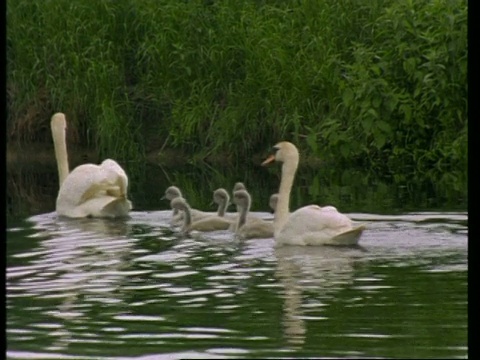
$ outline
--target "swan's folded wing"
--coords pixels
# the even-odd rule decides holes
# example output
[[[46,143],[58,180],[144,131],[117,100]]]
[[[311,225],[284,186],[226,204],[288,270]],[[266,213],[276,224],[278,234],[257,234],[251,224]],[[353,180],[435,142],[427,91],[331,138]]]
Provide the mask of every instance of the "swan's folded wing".
[[[108,159],[103,161],[101,165],[96,167],[96,172],[91,171],[88,179],[84,179],[91,185],[84,192],[80,202],[84,202],[92,198],[97,197],[109,196],[117,198],[127,198],[128,184],[128,177],[122,168],[113,160]]]
[[[125,196],[113,196],[124,193],[123,189],[127,183],[122,177],[117,175],[109,169],[102,169],[100,166],[92,164],[84,164],[75,168],[65,179],[59,191],[56,204],[57,214],[73,217],[94,216],[99,216],[97,213],[105,212],[104,207],[112,201],[118,198],[128,201]]]
[[[315,205],[309,205],[301,208],[291,213],[285,226],[300,232],[304,232],[328,230],[341,232],[342,231],[346,231],[351,229],[351,220],[346,216],[338,212],[332,207],[322,208]]]
[[[107,190],[109,195],[120,197],[127,197],[128,185],[128,177],[125,172],[118,163],[111,159],[106,159],[101,163],[100,168],[104,173],[105,180],[112,186]]]
[[[105,178],[97,165],[91,164],[84,164],[75,168],[65,179],[60,188],[57,199],[57,208],[59,205],[69,207],[76,206],[89,199],[95,196],[96,193],[104,189]]]
[[[358,244],[358,242],[362,234],[365,229],[365,225],[362,225],[341,233],[337,235],[332,238],[331,243],[335,245],[354,245]]]
[[[352,229],[352,224],[350,219],[337,211],[332,207],[325,209],[315,205],[310,205],[301,208],[291,213],[286,223],[278,235],[277,241],[280,243],[287,243],[297,245],[315,245],[326,244],[335,236],[341,233]]]

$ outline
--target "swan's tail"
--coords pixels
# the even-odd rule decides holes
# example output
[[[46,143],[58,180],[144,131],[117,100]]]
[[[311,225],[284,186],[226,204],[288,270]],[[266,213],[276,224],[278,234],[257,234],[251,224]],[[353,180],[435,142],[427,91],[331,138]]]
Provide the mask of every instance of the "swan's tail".
[[[365,229],[365,225],[360,225],[353,229],[339,234],[332,238],[332,242],[336,245],[342,245],[346,246],[351,245],[357,245],[360,238],[362,234]]]

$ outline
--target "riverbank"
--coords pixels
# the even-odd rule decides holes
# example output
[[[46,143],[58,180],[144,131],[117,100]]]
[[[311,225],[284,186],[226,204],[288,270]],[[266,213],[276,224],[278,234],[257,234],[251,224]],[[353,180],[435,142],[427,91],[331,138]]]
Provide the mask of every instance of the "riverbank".
[[[143,162],[145,158],[164,164],[208,162],[213,164],[227,161],[232,165],[255,162],[280,138],[294,141],[302,153],[302,164],[308,163],[307,156],[322,160],[342,169],[354,166],[369,169],[376,174],[418,174],[439,177],[446,173],[466,173],[468,125],[467,102],[467,4],[461,1],[437,2],[428,1],[402,2],[387,0],[365,4],[357,1],[197,2],[162,1],[162,7],[156,2],[119,0],[108,4],[83,0],[46,2],[36,0],[27,2],[11,2],[8,7],[7,70],[7,141],[40,142],[52,147],[49,120],[56,111],[65,111],[68,123],[69,153],[75,144],[101,149],[101,158],[109,156],[119,161]],[[56,15],[69,13],[68,22],[59,22]],[[166,148],[179,149],[186,153],[172,155]]]
[[[6,155],[6,159],[7,165],[15,163],[30,163],[34,162],[40,164],[52,164],[56,161],[53,147],[51,144],[33,143],[31,144],[7,144]],[[186,154],[168,149],[159,149],[148,152],[144,160],[151,163],[158,163],[167,165],[181,164],[188,163],[190,157]],[[76,165],[84,163],[100,163],[102,160],[97,150],[81,147],[71,147],[69,150],[69,159],[70,163]],[[110,156],[120,162],[122,161],[114,156]]]
[[[197,154],[186,153],[176,149],[161,148],[150,150],[145,156],[146,163],[159,164],[168,167],[204,162],[214,164],[235,164],[235,159],[232,153],[217,153],[204,156]],[[54,164],[56,160],[52,144],[39,143],[23,144],[20,143],[16,144],[7,143],[6,156],[7,165],[23,163]],[[69,153],[69,162],[74,166],[84,163],[98,163],[103,160],[96,150],[83,147],[73,146],[68,149]],[[314,156],[302,156],[302,164],[315,168],[320,166],[324,161]],[[253,164],[260,164],[264,159],[266,154],[255,154],[250,159]],[[114,156],[110,157],[122,163],[122,161]]]

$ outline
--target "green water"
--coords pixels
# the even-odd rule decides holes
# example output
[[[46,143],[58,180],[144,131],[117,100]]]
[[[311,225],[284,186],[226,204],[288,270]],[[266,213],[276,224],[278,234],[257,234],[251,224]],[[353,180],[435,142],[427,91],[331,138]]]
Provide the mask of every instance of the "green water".
[[[337,173],[307,171],[296,180],[296,190],[292,194],[292,209],[313,202],[334,204],[353,219],[368,225],[358,248],[313,247],[274,247],[274,239],[237,240],[227,231],[182,237],[169,227],[171,212],[160,198],[169,184],[179,185],[195,207],[209,210],[212,191],[220,185],[230,190],[236,181],[244,181],[254,197],[253,211],[268,218],[268,198],[278,185],[278,171],[250,167],[243,169],[215,169],[191,166],[173,170],[152,166],[143,170],[132,184],[132,199],[136,207],[128,220],[58,219],[53,212],[56,193],[56,167],[46,166],[42,168],[16,167],[7,172],[8,207],[6,274],[7,359],[113,359],[266,358],[467,358],[467,266],[468,262],[466,202],[460,193],[409,183],[396,184],[361,172]]]

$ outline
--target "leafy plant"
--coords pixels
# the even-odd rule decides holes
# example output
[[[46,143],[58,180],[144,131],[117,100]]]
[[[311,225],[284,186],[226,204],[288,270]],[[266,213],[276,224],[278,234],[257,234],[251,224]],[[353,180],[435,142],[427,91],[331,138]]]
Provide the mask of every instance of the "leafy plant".
[[[95,147],[105,156],[115,156],[127,160],[142,159],[146,150],[167,147],[190,153],[202,161],[225,153],[236,163],[283,139],[294,141],[307,154],[325,159],[330,158],[345,166],[362,166],[385,172],[418,172],[423,174],[465,171],[467,164],[467,5],[464,0],[399,2],[389,0],[261,1],[225,1],[123,0],[92,3],[88,0],[44,2],[38,0],[23,2],[9,0],[7,8],[7,100],[9,141],[25,142],[49,140],[48,121],[54,111],[67,112],[70,130],[76,141]]]

